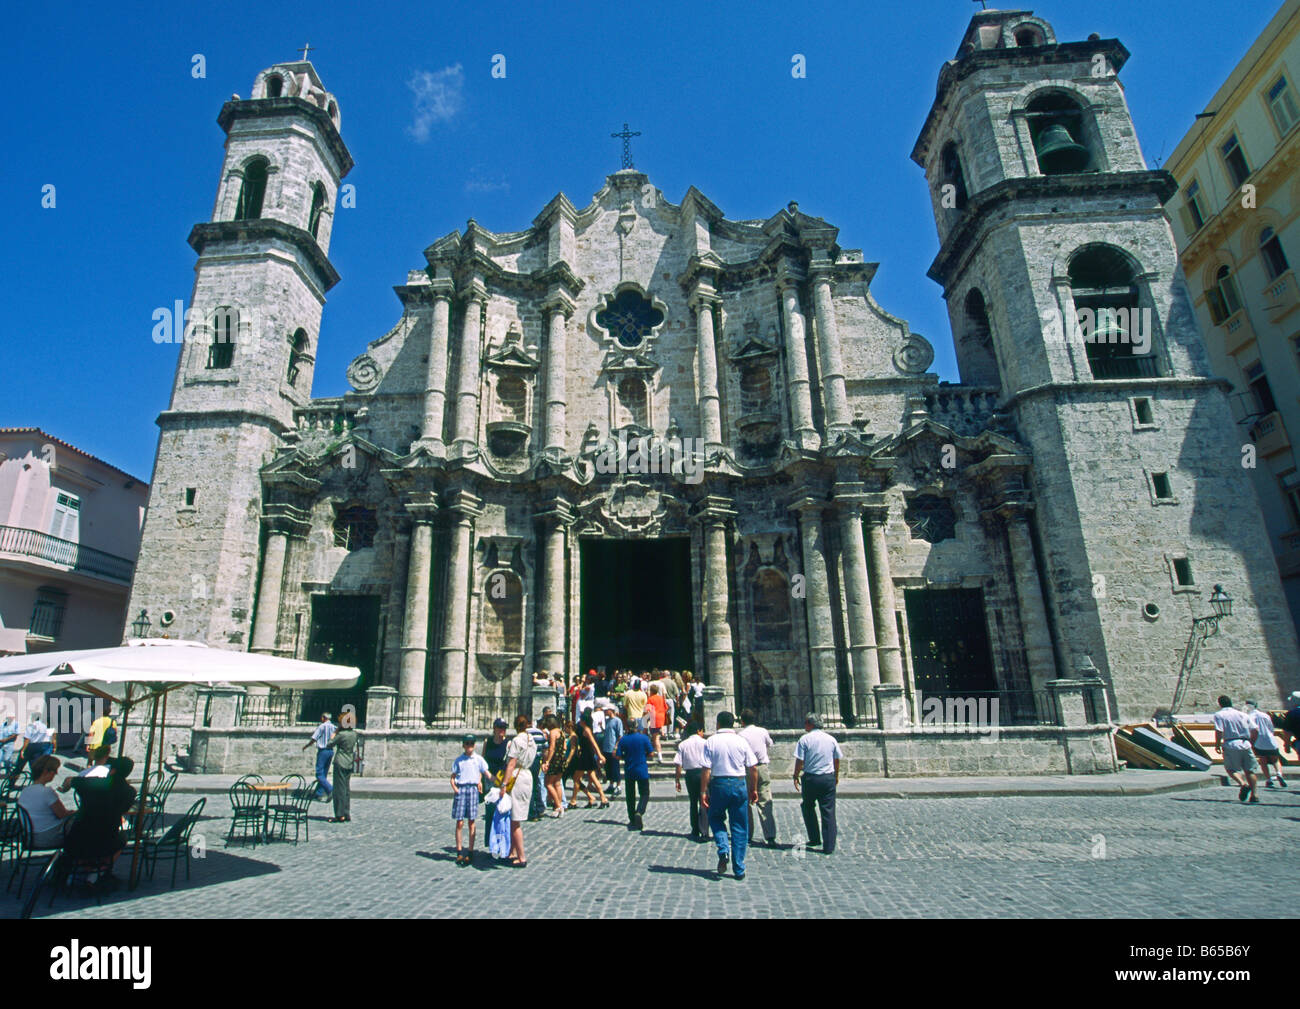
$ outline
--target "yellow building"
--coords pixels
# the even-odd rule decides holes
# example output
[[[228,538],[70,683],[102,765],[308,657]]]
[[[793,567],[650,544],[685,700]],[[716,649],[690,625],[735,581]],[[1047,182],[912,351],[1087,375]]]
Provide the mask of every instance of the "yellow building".
[[[1291,610],[1300,627],[1300,476],[1294,439],[1300,436],[1300,299],[1295,268],[1300,258],[1300,0],[1287,0],[1203,111],[1164,166],[1177,179],[1179,188],[1168,204],[1186,278],[1215,371],[1231,381],[1233,411],[1240,428],[1242,457],[1225,460],[1225,465],[1253,466],[1256,488]]]

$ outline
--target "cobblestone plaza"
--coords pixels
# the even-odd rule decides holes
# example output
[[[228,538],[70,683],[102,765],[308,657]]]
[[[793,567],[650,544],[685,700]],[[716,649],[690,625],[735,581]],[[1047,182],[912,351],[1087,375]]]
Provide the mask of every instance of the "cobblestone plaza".
[[[208,850],[194,861],[192,879],[168,890],[165,869],[133,893],[122,889],[100,904],[61,894],[50,908],[42,898],[35,916],[127,918],[253,918],[350,916],[388,918],[486,916],[509,911],[542,917],[1109,917],[1284,917],[1293,914],[1300,888],[1294,878],[1294,844],[1300,813],[1300,793],[1263,792],[1260,806],[1240,806],[1231,788],[1208,787],[1170,794],[1145,796],[1025,796],[906,799],[840,799],[840,845],[832,857],[793,845],[805,837],[796,800],[777,799],[778,849],[752,848],[745,881],[714,877],[714,847],[689,841],[684,802],[652,801],[642,834],[627,831],[621,803],[526,826],[529,868],[514,870],[480,852],[475,868],[457,869],[451,845],[450,800],[358,799],[352,825],[328,825],[322,803],[308,843],[225,847],[222,837],[229,823],[226,798],[213,795],[200,830]],[[0,915],[16,917],[20,903],[10,894],[0,904]],[[666,797],[669,786],[656,782],[656,796]],[[1224,885],[1229,880],[1252,881],[1250,886]]]

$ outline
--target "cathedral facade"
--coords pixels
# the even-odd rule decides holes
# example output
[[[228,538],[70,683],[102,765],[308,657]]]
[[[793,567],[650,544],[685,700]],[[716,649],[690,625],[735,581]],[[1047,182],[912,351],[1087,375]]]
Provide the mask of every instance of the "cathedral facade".
[[[190,321],[161,435],[130,613],[145,609],[173,635],[227,647],[358,665],[362,684],[396,690],[394,725],[457,725],[526,704],[536,669],[573,679],[591,667],[690,669],[732,706],[752,706],[774,723],[816,709],[840,726],[881,726],[887,705],[919,720],[926,698],[998,698],[1004,721],[1047,723],[1053,681],[1096,678],[1112,717],[1145,719],[1182,689],[1185,710],[1204,710],[1219,692],[1254,693],[1264,705],[1297,683],[1297,644],[1222,383],[1210,374],[1162,204],[1174,182],[1145,164],[1118,77],[1129,54],[1117,40],[1057,41],[1050,24],[1026,11],[983,11],[972,20],[911,154],[930,181],[941,248],[929,273],[948,301],[962,382],[949,385],[930,372],[933,347],[872,297],[873,262],[842,244],[838,228],[792,203],[762,220],[733,220],[693,187],[675,203],[634,167],[615,172],[583,207],[559,194],[519,231],[494,233],[473,222],[436,240],[400,285],[401,319],[353,359],[343,397],[310,396],[325,292],[339,279],[328,257],[340,187],[351,166],[337,103],[308,61],[274,65],[220,112],[228,143],[213,216],[189,236],[198,258]],[[1208,614],[1217,585],[1233,604],[1191,669],[1184,660],[1193,618]]]

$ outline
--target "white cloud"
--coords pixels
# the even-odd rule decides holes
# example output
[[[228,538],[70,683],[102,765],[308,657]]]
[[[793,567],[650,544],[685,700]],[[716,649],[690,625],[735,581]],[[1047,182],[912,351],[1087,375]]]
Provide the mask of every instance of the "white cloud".
[[[407,132],[418,142],[422,143],[428,140],[432,126],[436,123],[450,122],[461,110],[464,102],[463,94],[464,76],[462,65],[458,63],[436,71],[417,71],[407,83],[414,96],[414,118]]]
[[[499,174],[491,176],[476,168],[465,183],[464,188],[465,193],[488,193],[502,191],[509,191],[510,185],[503,175]]]

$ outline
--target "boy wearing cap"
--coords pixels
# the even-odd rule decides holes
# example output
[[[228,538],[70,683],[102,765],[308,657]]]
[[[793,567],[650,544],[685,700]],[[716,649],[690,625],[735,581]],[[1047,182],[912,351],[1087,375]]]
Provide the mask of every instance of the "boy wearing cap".
[[[483,777],[489,773],[488,765],[484,758],[475,752],[476,736],[467,733],[462,739],[463,753],[453,760],[451,783],[455,794],[453,801],[453,817],[455,821],[456,864],[461,867],[471,865],[476,835],[476,821],[483,788]],[[461,848],[462,826],[467,819],[469,823],[469,853],[463,853]]]

